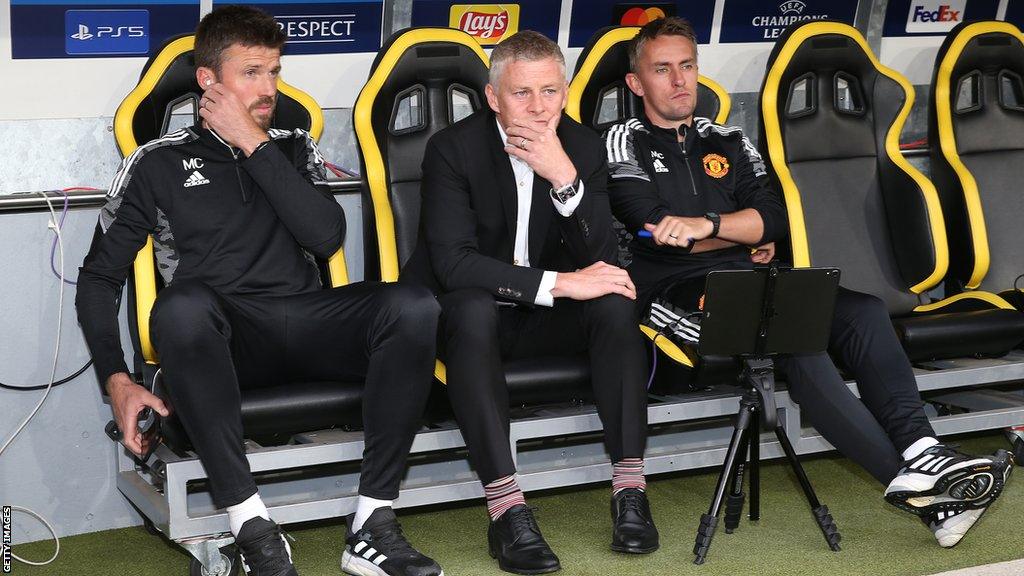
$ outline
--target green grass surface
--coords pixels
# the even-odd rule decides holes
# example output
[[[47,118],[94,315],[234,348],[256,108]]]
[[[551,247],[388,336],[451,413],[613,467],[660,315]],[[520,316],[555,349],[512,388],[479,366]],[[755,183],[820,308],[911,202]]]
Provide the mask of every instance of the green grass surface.
[[[849,461],[838,457],[805,458],[805,466],[822,502],[831,509],[842,534],[842,552],[829,552],[790,470],[781,460],[762,466],[762,519],[755,524],[744,519],[735,534],[726,534],[720,522],[706,565],[693,566],[691,550],[700,515],[705,512],[717,478],[717,470],[657,477],[650,482],[648,491],[661,537],[661,550],[646,556],[623,556],[610,551],[609,489],[602,485],[527,495],[546,537],[563,562],[562,575],[692,574],[704,576],[743,574],[784,575],[920,575],[1024,557],[1024,538],[1019,521],[1024,515],[1024,480],[1012,478],[1006,491],[955,549],[941,549],[921,520],[883,503],[881,486]],[[63,538],[59,560],[47,567],[14,565],[14,575],[143,576],[188,575],[188,557],[176,546],[137,527]],[[504,574],[486,552],[486,511],[481,500],[471,505],[399,512],[405,532],[416,546],[439,561],[448,576]],[[288,527],[298,570],[304,576],[338,575],[344,528],[340,521]],[[963,450],[988,453],[1008,445],[1000,434],[962,440]],[[47,558],[52,552],[52,541],[15,546],[15,553],[34,559]]]

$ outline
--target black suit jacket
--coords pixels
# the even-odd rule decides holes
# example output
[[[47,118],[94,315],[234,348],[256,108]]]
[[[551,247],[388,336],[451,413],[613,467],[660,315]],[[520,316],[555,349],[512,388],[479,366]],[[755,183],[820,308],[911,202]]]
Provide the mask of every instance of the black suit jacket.
[[[615,264],[616,247],[607,192],[607,167],[604,144],[595,133],[563,114],[556,133],[584,184],[584,198],[570,217],[562,217],[555,209],[550,196],[551,183],[535,174],[528,237],[531,268],[512,265],[517,214],[517,191],[509,156],[504,150],[494,113],[486,108],[435,134],[427,144],[423,162],[422,203],[418,244],[402,273],[402,280],[426,285],[437,294],[465,288],[483,288],[501,299],[529,304],[534,302],[544,270],[568,273],[601,260]]]

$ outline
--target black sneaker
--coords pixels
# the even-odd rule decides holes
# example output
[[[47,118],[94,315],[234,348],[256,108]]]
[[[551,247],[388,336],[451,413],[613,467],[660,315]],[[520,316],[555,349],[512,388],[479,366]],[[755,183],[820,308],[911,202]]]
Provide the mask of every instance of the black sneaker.
[[[290,548],[279,526],[271,520],[256,517],[244,522],[235,540],[239,549],[243,568],[246,574],[250,576],[299,576],[292,563]]]
[[[351,532],[354,513],[346,518],[346,545],[342,555],[341,568],[343,572],[356,576],[443,576],[443,571],[435,561],[414,549],[405,537],[394,513],[390,507],[376,508],[357,533]]]
[[[626,488],[613,495],[611,501],[611,512],[613,524],[613,528],[611,549],[616,552],[640,554],[651,553],[659,548],[659,533],[654,523],[646,493],[638,488]]]
[[[496,520],[490,522],[488,533],[489,554],[497,559],[501,570],[518,574],[532,575],[553,572],[561,568],[559,560],[542,536],[531,509],[522,503],[507,510]]]
[[[886,488],[885,497],[888,502],[902,509],[923,517],[939,512],[958,512],[983,508],[992,502],[1001,492],[1012,467],[1012,457],[1006,450],[999,450],[992,456],[976,457],[964,454],[942,444],[938,444],[927,449],[915,458],[904,462],[897,475]]]

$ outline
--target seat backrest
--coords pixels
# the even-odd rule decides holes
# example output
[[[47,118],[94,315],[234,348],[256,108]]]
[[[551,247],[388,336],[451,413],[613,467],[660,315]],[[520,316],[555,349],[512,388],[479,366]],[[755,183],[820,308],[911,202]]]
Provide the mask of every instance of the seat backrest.
[[[928,134],[932,178],[938,188],[946,221],[951,260],[947,286],[951,291],[979,288],[996,292],[1012,288],[1017,277],[1024,273],[1024,253],[1020,249],[1020,226],[1024,213],[1024,195],[1019,187],[1024,180],[1024,35],[1015,25],[1005,22],[987,21],[958,24],[948,35],[937,53],[933,73],[928,122]]]
[[[936,286],[947,270],[948,258],[940,205],[933,184],[905,160],[899,149],[899,137],[914,100],[913,88],[901,74],[881,65],[860,33],[850,25],[828,21],[814,21],[792,26],[785,31],[770,54],[761,93],[760,146],[776,188],[783,193],[788,212],[793,263],[797,266],[839,266],[844,286],[881,297],[893,315],[907,313],[920,303],[917,295]]]
[[[629,71],[627,44],[641,28],[633,26],[607,27],[597,31],[580,54],[569,90],[566,112],[572,118],[599,131],[613,124],[643,114],[643,102],[626,85],[624,78]],[[708,118],[719,124],[724,123],[729,115],[731,100],[727,91],[713,80],[701,75],[698,80],[697,105],[694,115]]]
[[[367,238],[366,277],[390,281],[397,280],[400,267],[411,256],[417,240],[420,209],[421,164],[427,142],[433,134],[486,105],[485,89],[489,60],[477,41],[463,31],[444,28],[410,28],[395,33],[380,50],[372,66],[369,79],[358,96],[354,110],[354,124],[372,213],[365,221],[374,223]]]
[[[193,113],[193,123],[199,123],[198,101],[203,91],[196,80],[193,53],[195,37],[191,34],[169,39],[145,64],[138,83],[119,105],[114,118],[115,141],[122,157],[127,157],[140,145],[165,134],[170,126],[172,113],[191,101]],[[149,317],[159,286],[153,251],[153,242],[151,237],[136,257],[130,277],[129,301],[129,324],[135,346],[145,363],[158,364],[158,358],[151,342],[149,330]],[[271,125],[276,128],[288,130],[299,128],[306,130],[317,141],[323,128],[322,110],[308,94],[289,85],[279,78],[277,103]],[[326,264],[330,285],[339,286],[348,283],[343,251],[339,249]]]
[[[119,151],[124,158],[137,147],[166,133],[173,113],[188,103],[192,103],[193,123],[199,123],[198,103],[203,91],[196,80],[193,53],[195,38],[194,33],[169,39],[144,66],[137,85],[122,102],[115,113],[114,129]],[[314,140],[319,140],[323,129],[323,115],[321,109],[309,95],[279,80],[278,85],[279,93],[271,127],[285,129],[301,128],[309,132]]]

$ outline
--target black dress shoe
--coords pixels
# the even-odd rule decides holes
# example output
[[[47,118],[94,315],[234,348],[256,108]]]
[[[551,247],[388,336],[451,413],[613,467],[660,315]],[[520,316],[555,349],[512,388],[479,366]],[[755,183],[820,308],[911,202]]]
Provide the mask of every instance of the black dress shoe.
[[[659,548],[659,535],[651,514],[649,503],[645,491],[634,488],[628,488],[622,490],[611,498],[611,512],[613,523],[613,529],[611,549],[617,552],[641,554],[653,552]]]
[[[553,572],[561,568],[559,560],[544,539],[536,523],[531,509],[524,505],[520,504],[511,508],[496,520],[491,521],[488,532],[489,551],[492,558],[496,558],[502,571],[529,575]]]

